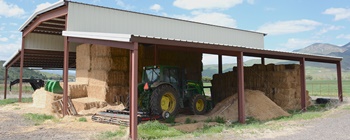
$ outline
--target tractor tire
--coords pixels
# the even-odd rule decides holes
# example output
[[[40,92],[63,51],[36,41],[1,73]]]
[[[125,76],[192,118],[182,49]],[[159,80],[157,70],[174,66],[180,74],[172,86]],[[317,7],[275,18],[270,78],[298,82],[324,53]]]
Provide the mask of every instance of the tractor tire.
[[[190,102],[190,108],[194,115],[202,115],[206,113],[207,109],[207,105],[206,98],[202,95],[198,94],[194,96],[193,96],[192,100]]]
[[[176,116],[177,114],[178,113],[180,100],[179,95],[174,88],[169,85],[160,85],[162,86],[158,86],[153,92],[151,96],[151,104],[150,102],[152,114],[157,115],[162,115],[162,113],[166,111],[170,113],[170,116]]]

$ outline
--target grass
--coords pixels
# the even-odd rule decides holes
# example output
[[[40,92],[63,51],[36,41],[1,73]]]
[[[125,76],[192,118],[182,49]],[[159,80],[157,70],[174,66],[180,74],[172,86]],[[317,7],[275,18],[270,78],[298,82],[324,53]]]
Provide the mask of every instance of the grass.
[[[338,92],[337,87],[337,80],[307,80],[306,83],[306,88],[311,96],[337,96]],[[344,97],[345,96],[350,96],[350,80],[342,80],[343,90]]]
[[[195,137],[206,135],[221,133],[225,128],[225,126],[224,125],[220,125],[212,126],[204,125],[204,127],[203,128],[196,131],[192,133]]]
[[[47,120],[52,120],[55,118],[51,115],[41,114],[27,113],[23,115],[25,119],[32,121],[36,124],[34,125],[39,125],[46,121]]]
[[[149,121],[143,124],[140,124],[138,127],[138,137],[142,139],[157,139],[162,138],[179,136],[185,134],[180,131],[175,129],[175,128],[168,127],[167,125],[160,123],[157,121]]]
[[[11,104],[17,103],[18,101],[18,99],[16,98],[12,98],[8,99],[0,100],[0,106]],[[28,103],[32,102],[32,98],[22,98],[22,102],[24,103]]]
[[[99,137],[97,138],[102,140],[109,139],[117,139],[125,136],[126,135],[126,131],[125,127],[123,127],[121,126],[119,130],[113,131],[109,131],[102,133],[96,137]]]
[[[80,122],[87,122],[87,119],[84,117],[82,117],[77,120]]]

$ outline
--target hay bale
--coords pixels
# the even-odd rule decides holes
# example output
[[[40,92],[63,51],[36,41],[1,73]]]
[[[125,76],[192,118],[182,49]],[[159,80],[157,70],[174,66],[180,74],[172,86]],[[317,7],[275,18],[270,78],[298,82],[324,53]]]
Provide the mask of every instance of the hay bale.
[[[72,99],[72,102],[77,112],[83,111],[84,110],[88,110],[92,108],[102,108],[107,106],[108,104],[103,100],[101,100],[93,98],[83,97],[85,98],[80,98]]]
[[[111,47],[100,45],[93,44],[91,47],[91,56],[92,58],[97,57],[111,57]]]
[[[83,44],[78,46],[77,45],[76,52],[76,70],[89,70],[90,68],[90,46],[92,45],[88,44]]]
[[[102,100],[106,100],[107,88],[108,87],[101,85],[103,86],[99,85],[90,85],[87,87],[87,91],[88,97],[93,98],[99,99]]]
[[[33,94],[32,93],[33,103],[33,107],[40,108],[45,108],[46,104],[46,90],[44,88],[40,88],[40,89],[35,90]]]
[[[83,97],[87,97],[87,84],[74,83],[70,83],[69,86],[68,93],[68,97],[69,95],[71,99],[79,98]]]
[[[52,109],[52,104],[53,102],[63,98],[63,95],[61,94],[57,94],[50,92],[46,92],[46,98],[45,109],[50,112],[54,112],[53,107]]]

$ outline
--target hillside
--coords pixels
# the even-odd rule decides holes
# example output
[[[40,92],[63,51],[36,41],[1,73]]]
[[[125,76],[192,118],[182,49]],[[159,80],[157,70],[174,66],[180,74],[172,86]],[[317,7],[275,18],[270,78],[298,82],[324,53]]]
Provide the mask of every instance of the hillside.
[[[347,50],[347,48],[343,47],[341,47],[334,45],[326,43],[315,43],[313,44],[308,46],[302,49],[294,50],[293,52],[307,53],[318,54],[327,55],[327,54],[340,52],[341,53]]]
[[[30,79],[36,78],[41,79],[47,80],[49,79],[53,79],[57,80],[61,79],[61,76],[57,74],[53,74],[44,72],[42,72],[35,70],[27,69],[25,68],[23,72],[23,78]],[[20,69],[18,68],[12,67],[14,68],[10,68],[8,72],[9,81],[12,81],[19,78]],[[5,68],[3,67],[2,66],[5,61],[1,61],[0,59],[0,80],[4,80],[5,72]]]
[[[292,51],[295,52],[299,52],[313,54],[319,54],[333,56],[339,57],[343,57],[342,64],[342,69],[349,70],[350,70],[350,42],[342,46],[338,46],[326,43],[315,43],[302,49]],[[326,65],[323,63],[306,63],[310,65],[311,66],[318,67],[331,68],[335,66],[330,65]]]

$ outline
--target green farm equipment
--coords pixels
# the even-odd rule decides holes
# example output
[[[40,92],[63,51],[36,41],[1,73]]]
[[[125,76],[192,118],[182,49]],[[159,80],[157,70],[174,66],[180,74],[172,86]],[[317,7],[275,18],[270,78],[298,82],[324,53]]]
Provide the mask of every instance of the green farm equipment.
[[[149,66],[143,68],[142,82],[138,84],[138,108],[139,114],[143,114],[141,118],[139,116],[139,120],[148,120],[154,118],[166,118],[170,116],[176,116],[180,108],[188,108],[192,113],[196,115],[200,115],[204,114],[213,107],[209,99],[206,98],[203,88],[203,85],[201,81],[198,82],[194,81],[186,80],[186,70],[173,66]],[[120,111],[110,111],[101,112],[93,116],[93,120],[101,122],[103,121],[97,117],[99,116],[104,117],[104,120],[106,120],[106,116],[106,112],[114,112],[115,116],[121,116]],[[123,112],[124,116],[129,114],[124,112],[129,111],[128,104],[126,108]],[[127,120],[129,119],[124,119],[123,125]],[[113,119],[118,119],[117,117]],[[112,120],[114,122],[118,121]]]

